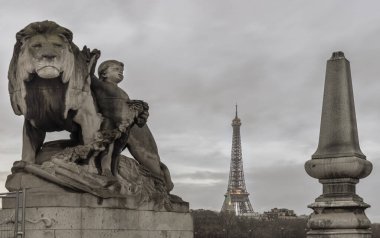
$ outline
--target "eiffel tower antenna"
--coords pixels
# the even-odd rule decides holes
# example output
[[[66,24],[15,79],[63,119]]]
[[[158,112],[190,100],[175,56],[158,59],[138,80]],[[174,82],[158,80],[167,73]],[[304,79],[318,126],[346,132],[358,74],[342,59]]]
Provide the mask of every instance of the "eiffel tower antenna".
[[[237,215],[241,215],[249,213],[253,213],[253,209],[251,204],[249,200],[249,194],[246,189],[245,181],[244,176],[242,154],[240,132],[241,121],[238,117],[237,103],[236,105],[235,117],[232,122],[233,132],[230,169],[229,179],[228,184],[227,191],[225,195],[225,199],[221,210],[222,212],[229,211],[233,212]]]

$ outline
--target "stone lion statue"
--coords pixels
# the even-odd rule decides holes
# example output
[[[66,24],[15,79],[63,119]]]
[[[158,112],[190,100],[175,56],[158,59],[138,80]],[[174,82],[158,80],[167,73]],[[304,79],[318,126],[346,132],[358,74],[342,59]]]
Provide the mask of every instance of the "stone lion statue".
[[[104,176],[99,180],[106,180],[118,178],[120,154],[127,147],[135,160],[143,167],[149,171],[149,175],[163,181],[167,191],[172,190],[173,186],[168,168],[161,162],[156,144],[150,129],[145,125],[146,119],[142,115],[146,114],[147,107],[133,107],[144,103],[139,100],[130,100],[126,93],[114,86],[108,94],[107,89],[111,88],[95,77],[94,72],[96,62],[100,55],[100,51],[96,50],[91,51],[85,46],[81,51],[73,42],[73,35],[71,31],[51,21],[44,21],[30,24],[16,34],[16,42],[8,73],[10,98],[12,107],[16,115],[24,115],[23,141],[22,150],[22,161],[14,165],[15,170],[28,166],[35,172],[41,168],[29,164],[42,164],[46,161],[52,160],[63,166],[74,164],[74,171],[79,171],[76,166],[88,165],[86,172]],[[112,104],[101,107],[102,100],[119,97],[118,94],[126,94],[120,104],[125,105],[119,113],[123,114],[122,124],[112,119],[113,126],[105,129],[104,125],[106,120],[108,114],[117,113],[112,111]],[[46,133],[64,130],[71,132],[71,139],[55,141],[44,143]],[[135,122],[142,118],[144,123]],[[79,174],[78,181],[84,181]],[[46,171],[38,174],[43,177]],[[67,162],[67,165],[62,165],[62,161]],[[47,179],[56,180],[48,176]],[[87,181],[89,185],[94,181]]]
[[[10,98],[13,111],[18,115],[24,115],[22,161],[34,163],[36,155],[43,144],[46,132],[59,131],[65,130],[79,134],[78,139],[84,144],[88,144],[93,141],[100,126],[102,118],[97,112],[95,104],[90,87],[91,80],[89,75],[87,58],[72,41],[73,35],[71,31],[51,21],[44,21],[30,24],[16,34],[16,42],[8,73]]]

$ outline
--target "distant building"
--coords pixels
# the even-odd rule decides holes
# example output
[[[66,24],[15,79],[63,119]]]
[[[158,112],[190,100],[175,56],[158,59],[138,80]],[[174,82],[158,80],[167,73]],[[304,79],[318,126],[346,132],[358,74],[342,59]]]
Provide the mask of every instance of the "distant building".
[[[293,210],[291,210],[284,208],[274,208],[269,211],[263,213],[263,219],[269,220],[286,219],[294,219],[298,218],[296,214],[295,214]]]

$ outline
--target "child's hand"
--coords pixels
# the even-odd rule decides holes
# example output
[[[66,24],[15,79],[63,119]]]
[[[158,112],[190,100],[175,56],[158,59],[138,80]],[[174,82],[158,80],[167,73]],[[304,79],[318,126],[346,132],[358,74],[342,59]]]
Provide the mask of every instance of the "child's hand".
[[[149,105],[145,102],[141,100],[130,100],[132,101],[128,102],[130,104],[131,108],[137,111],[137,116],[135,119],[135,123],[140,127],[144,126],[146,123],[149,116],[149,111],[148,113],[149,107]]]

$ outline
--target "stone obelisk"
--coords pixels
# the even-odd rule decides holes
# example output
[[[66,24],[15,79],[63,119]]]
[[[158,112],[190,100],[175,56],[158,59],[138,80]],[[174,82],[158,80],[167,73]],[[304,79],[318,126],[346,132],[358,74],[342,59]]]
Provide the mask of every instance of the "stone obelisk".
[[[361,151],[359,144],[354,103],[352,84],[350,69],[350,64],[342,52],[334,52],[327,63],[321,122],[319,142],[317,150],[312,156],[312,159],[306,162],[305,167],[306,171],[311,177],[319,179],[319,181],[323,186],[323,193],[308,207],[314,210],[308,221],[308,225],[310,229],[306,236],[309,238],[371,238],[371,233],[370,228],[371,224],[364,211],[369,205],[363,202],[363,199],[356,194],[355,187],[359,180],[369,175],[372,170],[372,165]]]

